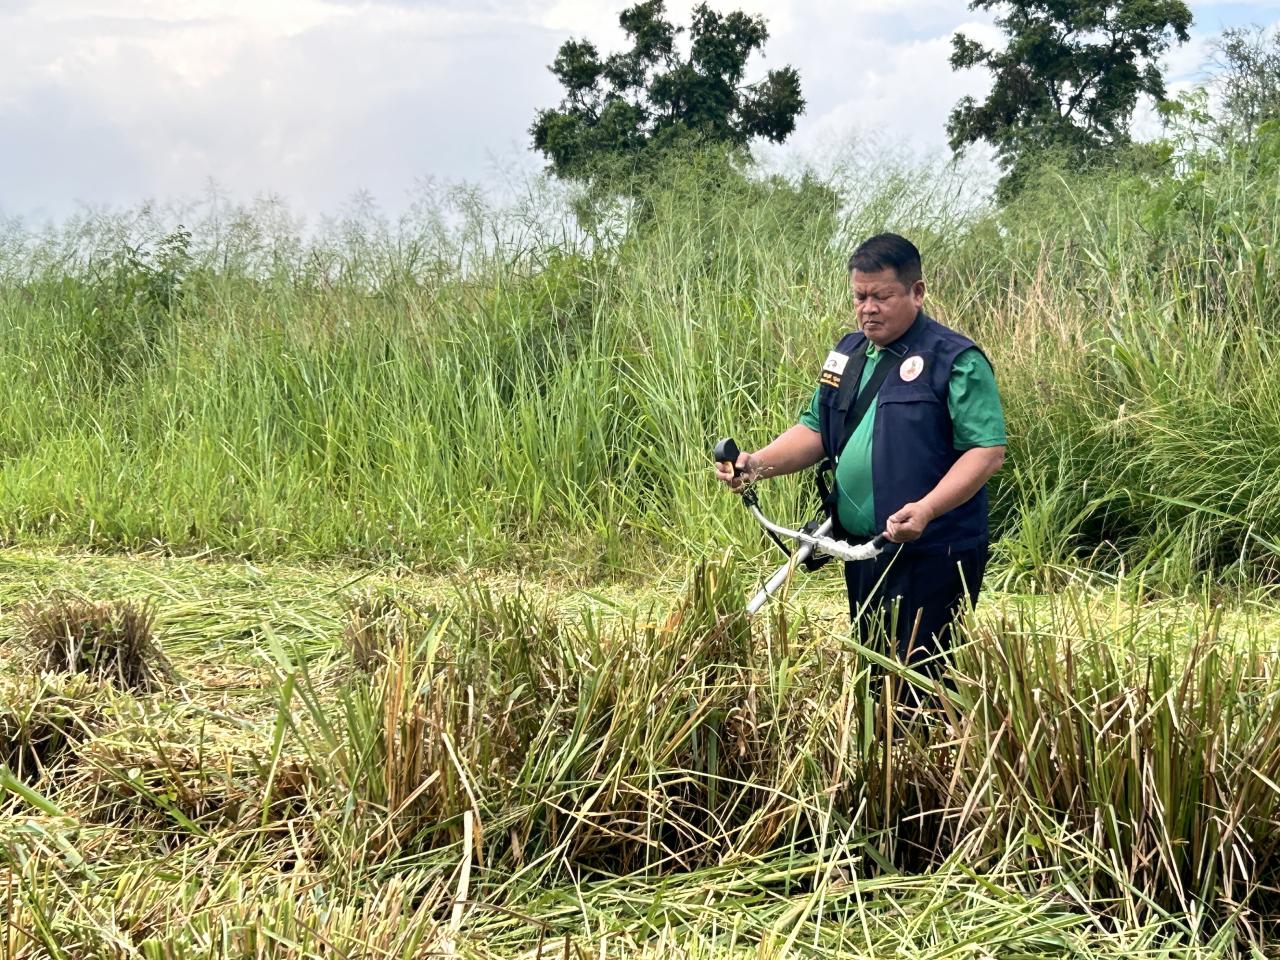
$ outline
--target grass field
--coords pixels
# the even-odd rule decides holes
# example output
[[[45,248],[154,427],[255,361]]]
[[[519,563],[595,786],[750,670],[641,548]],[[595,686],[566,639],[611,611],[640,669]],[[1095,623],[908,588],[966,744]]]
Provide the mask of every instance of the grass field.
[[[917,237],[927,260],[930,311],[983,343],[998,370],[1010,428],[1010,464],[996,482],[995,522],[1010,586],[1056,585],[1082,564],[1100,572],[1142,572],[1149,584],[1179,591],[1208,575],[1246,583],[1274,582],[1280,535],[1280,382],[1268,373],[1277,366],[1275,160],[1205,161],[1180,179],[1054,176],[1014,206],[996,212],[957,204],[955,176],[928,169],[854,176],[834,190],[809,181],[713,181],[695,164],[662,181],[625,234],[589,236],[544,211],[448,208],[396,227],[356,220],[312,241],[276,235],[267,214],[227,213],[164,239],[148,220],[89,220],[48,237],[10,238],[0,248],[0,533],[11,542],[132,549],[153,546],[263,558],[359,558],[419,565],[538,569],[583,580],[646,575],[651,557],[685,561],[716,541],[749,537],[748,521],[707,481],[710,444],[729,432],[751,448],[792,422],[814,384],[817,362],[851,320],[842,262],[856,239],[888,226]],[[799,513],[809,493],[795,480],[770,493],[780,512]]]
[[[742,180],[693,159],[592,230],[572,226],[542,194],[502,212],[465,193],[393,226],[358,216],[305,239],[275,208],[214,212],[182,231],[151,216],[87,217],[46,234],[0,237],[0,957],[660,957],[1275,957],[1280,911],[1280,693],[1275,596],[1280,560],[1280,323],[1275,300],[1280,140],[1261,135],[1248,152],[1189,157],[1162,173],[1055,174],[1000,211],[965,201],[965,184],[943,170],[900,169],[838,180]],[[916,237],[925,253],[932,312],[978,339],[993,358],[1006,403],[1011,452],[995,484],[991,585],[933,716],[913,719],[896,706],[916,677],[850,640],[838,578],[824,572],[753,623],[738,611],[767,561],[756,529],[712,480],[707,449],[722,434],[754,447],[791,422],[811,390],[816,364],[850,316],[841,264],[855,239],[888,227]],[[806,515],[810,496],[800,479],[771,482],[761,495],[780,518]]]

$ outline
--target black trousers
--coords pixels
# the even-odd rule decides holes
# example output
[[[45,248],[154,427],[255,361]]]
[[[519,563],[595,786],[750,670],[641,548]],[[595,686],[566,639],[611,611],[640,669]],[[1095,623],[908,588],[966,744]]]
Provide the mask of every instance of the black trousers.
[[[988,557],[988,548],[985,543],[971,549],[924,553],[891,548],[872,561],[846,562],[844,571],[852,621],[863,644],[882,651],[886,637],[891,639],[898,659],[931,676],[941,670],[945,653],[951,645],[954,619],[970,602],[976,605]]]

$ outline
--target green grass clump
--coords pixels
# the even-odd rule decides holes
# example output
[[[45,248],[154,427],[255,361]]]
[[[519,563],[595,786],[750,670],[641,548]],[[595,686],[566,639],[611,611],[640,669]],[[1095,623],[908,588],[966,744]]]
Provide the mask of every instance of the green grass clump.
[[[1114,903],[1125,917],[1166,913],[1197,927],[1230,920],[1255,943],[1274,941],[1280,909],[1280,692],[1275,651],[1266,634],[1255,634],[1244,644],[1219,637],[1221,610],[1203,606],[1200,622],[1176,627],[1130,603],[1114,608],[1108,621],[1078,600],[1058,599],[1036,619],[1023,612],[978,627],[971,643],[959,653],[952,711],[961,753],[955,762],[949,825],[970,863],[984,845],[992,857],[1018,857],[1030,872],[1047,869],[1073,874],[1089,901]]]
[[[352,597],[347,608],[343,637],[354,665],[362,670],[371,671],[407,643],[409,637],[431,613],[409,598],[382,591],[372,591]]]

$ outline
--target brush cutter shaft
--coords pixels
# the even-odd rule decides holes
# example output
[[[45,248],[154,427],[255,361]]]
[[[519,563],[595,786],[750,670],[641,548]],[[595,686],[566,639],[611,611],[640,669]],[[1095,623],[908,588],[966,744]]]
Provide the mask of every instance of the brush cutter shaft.
[[[761,589],[749,602],[746,608],[747,615],[754,615],[766,604],[771,597],[790,577],[796,566],[809,558],[815,549],[811,543],[805,543],[800,546],[789,560],[780,566]],[[824,536],[832,527],[832,521],[828,518],[814,532],[814,536]]]
[[[785,535],[795,536],[802,541],[801,545],[788,560],[777,569],[764,586],[747,604],[746,611],[749,616],[759,611],[779,588],[789,580],[796,566],[804,562],[818,549],[828,552],[822,545],[827,544],[842,548],[840,553],[833,552],[834,556],[857,560],[871,559],[880,554],[888,542],[882,535],[864,544],[852,546],[843,541],[834,540],[826,536],[833,526],[832,520],[828,518],[809,535],[799,531],[790,531],[772,524],[757,510],[752,510],[758,521],[768,525]]]

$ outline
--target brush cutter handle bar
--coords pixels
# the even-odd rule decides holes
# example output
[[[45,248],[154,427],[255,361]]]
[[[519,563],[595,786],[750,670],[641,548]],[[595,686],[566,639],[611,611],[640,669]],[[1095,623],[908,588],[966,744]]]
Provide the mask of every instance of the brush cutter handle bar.
[[[741,452],[732,438],[721,439],[716,445],[713,454],[713,458],[717,463],[729,463],[735,476],[741,475],[744,471],[736,464]]]
[[[790,579],[795,567],[809,558],[816,549],[814,542],[806,542],[801,545],[790,559],[779,567],[762,588],[747,604],[746,611],[748,615],[753,615],[759,611],[779,588]],[[856,551],[866,551],[865,559],[869,559],[879,554],[889,542],[882,534],[872,540],[852,549]],[[814,541],[830,539],[825,536],[833,527],[832,519],[827,519],[815,530],[809,539]],[[831,541],[836,544],[842,541]]]
[[[779,537],[789,537],[808,549],[804,559],[816,551],[844,560],[857,561],[872,559],[882,551],[889,541],[882,534],[864,544],[854,545],[824,535],[831,530],[832,524],[829,519],[813,533],[787,528],[772,522],[762,513],[753,490],[743,489],[743,503],[784,553],[791,554]],[[718,463],[729,463],[735,477],[745,472],[736,464],[741,452],[733,438],[724,438],[717,443],[713,452],[713,459]]]
[[[727,464],[731,467],[734,478],[746,473],[737,463],[741,453],[733,438],[724,438],[717,443],[713,452],[713,459],[720,464]],[[750,485],[745,485],[738,491],[744,506],[753,511],[758,510],[759,502],[756,492]],[[785,556],[791,557],[791,550],[776,533],[766,528],[769,536]]]
[[[829,531],[831,527],[830,521],[826,522],[812,534],[799,530],[793,530],[774,523],[763,514],[757,506],[752,505],[748,508],[761,526],[771,533],[790,538],[817,551],[841,559],[851,561],[859,561],[871,559],[879,555],[889,541],[882,534],[863,544],[851,545],[846,541],[834,539],[820,534],[824,529]]]

